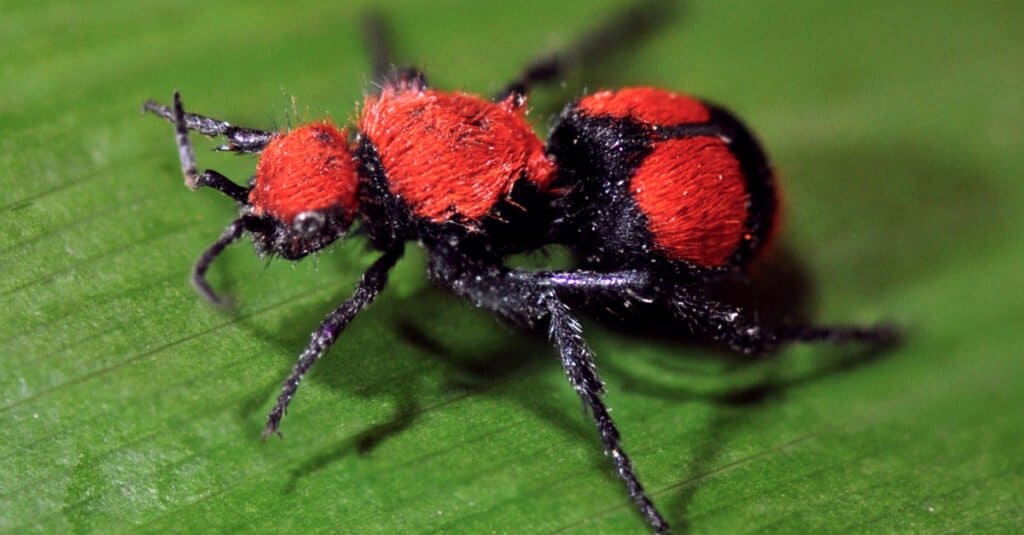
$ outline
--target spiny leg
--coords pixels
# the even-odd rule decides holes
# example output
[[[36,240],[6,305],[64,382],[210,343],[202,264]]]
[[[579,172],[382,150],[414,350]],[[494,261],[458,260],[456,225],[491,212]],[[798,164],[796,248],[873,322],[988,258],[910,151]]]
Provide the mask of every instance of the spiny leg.
[[[538,58],[527,65],[514,81],[509,83],[495,98],[500,101],[512,95],[526,96],[535,85],[563,79],[566,72],[582,64],[597,60],[619,48],[624,46],[648,33],[658,25],[670,19],[675,8],[675,0],[641,0],[609,17],[602,23],[585,34],[575,42],[561,50]]]
[[[783,343],[796,342],[862,342],[882,345],[895,341],[899,335],[898,329],[891,325],[859,326],[833,325],[796,325],[768,328],[748,319],[740,308],[716,301],[694,286],[680,286],[668,281],[660,281],[644,271],[626,270],[615,272],[580,271],[515,272],[514,276],[527,280],[533,280],[539,285],[556,289],[560,295],[584,299],[598,294],[618,296],[626,300],[661,301],[668,305],[674,316],[694,332],[728,345],[737,351],[750,354],[768,351]],[[669,293],[668,298],[662,297],[662,293]]]
[[[546,318],[549,336],[559,353],[560,360],[571,385],[589,409],[597,427],[604,449],[612,458],[617,474],[625,483],[628,493],[648,523],[656,533],[666,533],[669,527],[645,492],[622,445],[619,433],[601,396],[604,392],[603,383],[597,373],[592,352],[583,339],[580,324],[572,315],[568,306],[560,300],[553,287],[545,287],[530,279],[529,273],[509,270],[502,267],[473,261],[462,256],[452,248],[432,248],[428,262],[429,274],[433,280],[479,306],[490,310],[515,323],[536,326]]]
[[[736,351],[746,354],[758,354],[771,351],[784,344],[796,342],[810,343],[815,342],[847,343],[856,342],[884,346],[897,340],[900,332],[895,326],[884,324],[865,326],[835,325],[788,325],[769,327],[749,318],[740,307],[719,302],[706,295],[699,287],[676,287],[672,293],[669,304],[676,318],[682,321],[695,333],[707,336],[713,340],[726,344]]]
[[[603,383],[597,374],[592,352],[583,339],[580,324],[571,314],[567,306],[556,298],[548,298],[546,303],[549,314],[549,335],[559,352],[562,364],[571,384],[590,411],[594,419],[605,450],[612,458],[618,476],[625,484],[629,495],[655,533],[666,533],[669,527],[648,496],[634,471],[632,464],[621,443],[621,438],[616,426],[601,398],[604,392]]]
[[[670,281],[661,281],[647,272],[639,270],[625,270],[614,272],[576,270],[572,271],[558,271],[516,272],[515,276],[558,291],[561,296],[584,302],[598,298],[617,297],[626,302],[637,301],[650,303],[659,302],[667,304],[672,314],[692,331],[728,345],[738,351],[746,353],[762,352],[774,347],[779,342],[777,334],[754,323],[748,321],[739,308],[723,304],[706,297],[699,289],[692,287],[680,287]],[[665,298],[666,292],[671,297]]]
[[[240,238],[245,230],[262,230],[263,221],[258,216],[245,215],[233,221],[223,232],[216,242],[207,248],[196,261],[193,267],[191,279],[193,285],[200,295],[213,304],[220,306],[226,305],[228,301],[218,295],[209,284],[205,277],[206,273],[213,262],[227,247]]]
[[[173,112],[173,124],[175,128],[176,142],[179,152],[179,159],[186,185],[193,190],[199,188],[197,173],[197,169],[195,155],[188,134],[188,127],[185,118],[185,114],[179,91],[175,91],[173,98],[174,107]]]
[[[182,112],[182,119],[187,129],[196,131],[208,137],[223,136],[227,138],[228,143],[217,147],[217,150],[245,153],[254,153],[262,151],[276,133],[261,130],[234,126],[225,121],[195,114]],[[177,123],[176,110],[180,101],[180,93],[176,91],[174,99],[174,107],[169,107],[150,100],[143,104],[143,111],[149,112],[162,117],[172,123]]]
[[[305,349],[300,355],[289,377],[284,381],[281,392],[274,407],[270,412],[262,435],[264,440],[277,431],[280,423],[304,375],[329,349],[341,333],[356,316],[362,310],[376,298],[383,289],[387,281],[388,273],[402,255],[404,249],[398,248],[386,252],[372,264],[362,276],[352,296],[333,311],[325,318],[318,329],[312,333],[310,341]]]
[[[194,288],[208,301],[217,305],[222,305],[226,303],[211,287],[205,277],[207,271],[214,261],[223,251],[227,246],[236,241],[241,237],[245,228],[243,217],[232,222],[224,231],[218,240],[203,252],[193,267],[191,278]]]

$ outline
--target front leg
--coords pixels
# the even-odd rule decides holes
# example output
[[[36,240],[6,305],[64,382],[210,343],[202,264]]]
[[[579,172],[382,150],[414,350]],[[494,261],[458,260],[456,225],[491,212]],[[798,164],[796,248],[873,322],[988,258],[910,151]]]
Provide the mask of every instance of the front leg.
[[[173,107],[169,108],[148,100],[142,109],[163,117],[174,125],[176,142],[178,148],[181,167],[186,186],[194,190],[205,186],[218,190],[240,203],[246,203],[250,190],[235,183],[217,171],[209,169],[198,173],[194,150],[189,139],[189,130],[195,130],[207,136],[223,135],[229,139],[229,143],[218,148],[218,150],[241,152],[259,152],[273,139],[274,133],[251,129],[235,127],[226,122],[199,115],[185,113],[180,94],[177,90],[173,96]]]
[[[514,271],[492,263],[471,260],[452,247],[438,247],[429,249],[428,271],[433,281],[476,304],[516,323],[538,328],[546,322],[548,336],[559,353],[560,361],[570,383],[592,415],[606,453],[612,458],[617,474],[625,484],[630,497],[655,533],[666,533],[669,527],[643,488],[622,445],[620,435],[601,397],[604,392],[603,383],[598,375],[592,352],[583,338],[580,324],[552,287],[539,284],[536,279],[522,276],[526,272]]]
[[[143,105],[143,111],[155,114],[167,120],[176,126],[183,125],[185,129],[196,131],[205,136],[209,137],[224,136],[228,142],[220,146],[215,150],[245,153],[256,153],[262,151],[273,138],[276,133],[257,129],[234,126],[226,121],[196,114],[180,112],[181,104],[180,92],[175,91],[173,99],[173,107],[162,105],[152,100],[146,101]]]
[[[328,315],[317,330],[312,333],[310,341],[300,356],[288,378],[284,381],[281,392],[275,405],[268,415],[268,420],[262,435],[264,439],[277,431],[280,423],[304,375],[329,349],[341,333],[360,311],[370,304],[383,289],[387,281],[388,272],[403,254],[403,247],[386,252],[373,263],[363,275],[352,296]]]

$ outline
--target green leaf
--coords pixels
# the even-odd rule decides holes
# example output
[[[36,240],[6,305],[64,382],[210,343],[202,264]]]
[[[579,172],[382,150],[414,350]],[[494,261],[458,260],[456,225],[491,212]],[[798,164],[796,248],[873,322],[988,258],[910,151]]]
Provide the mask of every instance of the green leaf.
[[[626,496],[548,345],[427,286],[418,251],[402,261],[386,294],[356,321],[305,382],[282,428],[284,440],[259,441],[261,426],[281,381],[318,320],[345,296],[374,255],[355,239],[299,264],[259,262],[245,246],[234,247],[211,269],[213,283],[239,300],[235,315],[215,311],[196,298],[186,279],[191,262],[233,216],[232,204],[210,190],[193,193],[182,186],[170,126],[138,112],[141,101],[181,90],[190,109],[255,127],[288,125],[295,104],[299,117],[350,119],[370,81],[358,30],[359,6],[298,2],[235,6],[212,2],[5,3],[0,31],[0,317],[0,417],[5,424],[0,455],[0,532],[501,532],[643,533],[646,528]],[[698,532],[779,531],[883,532],[1012,531],[1024,525],[1023,329],[1024,185],[1021,165],[1024,9],[1016,3],[750,3],[696,2],[647,42],[536,94],[532,116],[542,131],[562,102],[603,85],[652,84],[705,95],[734,109],[760,133],[783,177],[787,217],[783,246],[804,273],[806,304],[821,321],[866,323],[888,318],[907,325],[907,343],[886,355],[857,359],[856,348],[798,347],[763,362],[741,363],[707,348],[585,325],[609,389],[608,399],[642,479],[672,524]],[[532,56],[567,42],[617,6],[610,1],[476,3],[392,1],[383,8],[394,27],[400,56],[424,66],[436,86],[492,93]],[[201,142],[200,163],[241,181],[252,173],[253,160],[208,152]],[[787,287],[769,285],[762,293],[774,303],[798,299]]]

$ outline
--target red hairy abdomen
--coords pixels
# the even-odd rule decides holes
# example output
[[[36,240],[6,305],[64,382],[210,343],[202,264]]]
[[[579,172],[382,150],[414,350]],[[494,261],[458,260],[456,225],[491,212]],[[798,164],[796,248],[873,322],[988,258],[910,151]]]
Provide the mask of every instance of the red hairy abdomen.
[[[655,242],[669,257],[708,266],[722,265],[739,246],[746,225],[748,198],[743,174],[737,161],[723,141],[708,136],[660,141],[635,171],[631,181],[630,190],[638,206],[646,217]]]
[[[456,218],[467,221],[478,221],[508,195],[518,180],[526,179],[545,191],[553,177],[553,163],[545,156],[543,144],[525,120],[523,107],[517,105],[510,99],[497,104],[467,93],[385,87],[380,96],[367,97],[358,126],[377,150],[390,190],[404,201],[415,214],[435,222],[443,222]]]
[[[712,120],[712,113],[706,104],[695,98],[652,87],[635,87],[611,91],[601,91],[585,97],[578,102],[577,109],[588,116],[631,120],[649,127],[650,151],[632,171],[629,188],[636,204],[645,217],[655,245],[669,258],[709,266],[723,266],[739,248],[743,240],[752,238],[747,228],[750,211],[750,197],[741,163],[725,141],[717,137],[700,136],[665,139],[660,137],[659,128],[690,124],[705,124]]]
[[[275,137],[262,152],[256,170],[254,186],[249,195],[249,202],[257,214],[268,214],[285,223],[290,223],[296,215],[304,211],[343,208],[350,220],[357,208],[357,191],[358,183],[356,167],[344,132],[326,121],[304,125]]]
[[[652,87],[634,87],[611,91],[600,91],[584,97],[577,104],[578,109],[591,116],[609,116],[615,118],[630,118],[639,122],[652,125],[669,126],[687,123],[702,123],[710,120],[710,112],[703,102],[688,96]]]

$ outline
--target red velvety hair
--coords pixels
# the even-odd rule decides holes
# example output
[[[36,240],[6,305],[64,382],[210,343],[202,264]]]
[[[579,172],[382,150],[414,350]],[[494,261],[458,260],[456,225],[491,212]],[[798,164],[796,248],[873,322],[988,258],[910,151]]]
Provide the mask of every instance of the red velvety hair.
[[[543,145],[525,119],[523,108],[510,99],[496,103],[466,93],[386,87],[379,96],[367,98],[358,124],[376,149],[392,192],[403,199],[416,215],[437,222],[446,221],[456,216],[464,220],[478,221],[509,193],[517,180],[525,178],[545,190],[553,177],[554,165],[545,155]]]
[[[290,223],[296,215],[304,211],[342,207],[350,220],[356,211],[358,181],[355,161],[349,148],[346,134],[328,121],[304,125],[275,137],[264,150],[257,165],[255,183],[249,195],[249,202],[257,214],[268,214],[285,223]]]
[[[640,209],[646,217],[655,242],[669,257],[708,266],[721,266],[738,247],[744,233],[748,211],[748,197],[743,174],[738,162],[724,142],[712,136],[659,141],[632,177],[630,189]]]
[[[576,106],[589,116],[610,116],[616,118],[631,118],[650,125],[671,126],[686,123],[702,123],[710,120],[710,110],[700,101],[688,96],[652,87],[633,87],[612,91],[600,91],[582,98]]]

